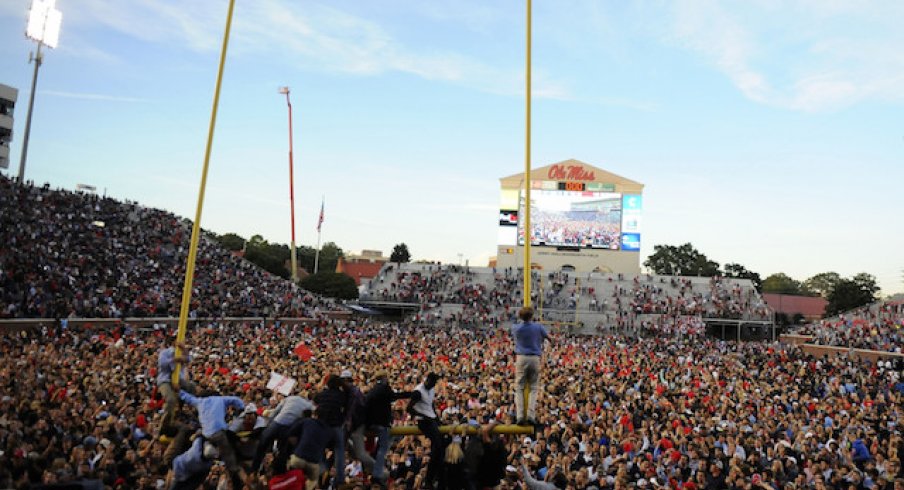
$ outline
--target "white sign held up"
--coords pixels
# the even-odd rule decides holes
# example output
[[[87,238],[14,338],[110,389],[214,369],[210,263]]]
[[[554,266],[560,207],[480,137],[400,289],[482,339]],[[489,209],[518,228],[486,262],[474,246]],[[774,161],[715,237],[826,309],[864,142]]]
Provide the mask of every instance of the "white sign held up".
[[[275,372],[271,372],[271,376],[266,386],[267,388],[287,396],[290,395],[296,383],[295,379],[285,376]]]

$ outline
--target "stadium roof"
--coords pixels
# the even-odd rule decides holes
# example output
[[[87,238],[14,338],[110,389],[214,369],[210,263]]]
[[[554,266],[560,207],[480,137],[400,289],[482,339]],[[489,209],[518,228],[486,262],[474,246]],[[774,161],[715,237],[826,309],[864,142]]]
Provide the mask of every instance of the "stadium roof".
[[[353,278],[357,285],[361,285],[362,279],[370,279],[374,277],[378,274],[386,260],[384,257],[382,260],[361,260],[347,259],[340,257],[337,263],[336,272],[343,273]]]
[[[611,184],[612,192],[627,193],[641,193],[644,185],[635,181],[575,159],[569,159],[538,168],[532,168],[531,175],[531,181],[568,181],[593,182],[603,184]],[[524,172],[500,178],[502,188],[517,188],[523,185]]]

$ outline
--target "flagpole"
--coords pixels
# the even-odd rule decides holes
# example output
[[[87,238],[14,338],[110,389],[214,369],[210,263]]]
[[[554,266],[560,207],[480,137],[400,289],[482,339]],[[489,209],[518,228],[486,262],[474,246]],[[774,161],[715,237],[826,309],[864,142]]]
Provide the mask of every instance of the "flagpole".
[[[317,274],[319,269],[319,258],[321,246],[321,233],[318,229],[317,248],[315,254],[314,274]]]
[[[322,195],[322,202],[320,214],[318,220],[317,233],[318,231],[317,240],[317,245],[315,255],[314,274],[317,274],[319,270],[319,257],[321,249],[321,233],[322,225],[324,217],[324,198]]]

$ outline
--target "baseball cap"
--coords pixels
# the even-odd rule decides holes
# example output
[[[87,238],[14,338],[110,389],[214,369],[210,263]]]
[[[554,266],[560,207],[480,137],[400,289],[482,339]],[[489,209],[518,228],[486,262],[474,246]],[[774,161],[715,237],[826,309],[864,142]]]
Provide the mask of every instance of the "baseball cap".
[[[352,372],[350,370],[346,369],[347,370],[343,370],[340,375],[340,378],[345,379],[349,379],[353,378]]]
[[[247,404],[246,404],[244,409],[243,414],[247,414],[256,413],[257,411],[257,406],[253,403],[249,403]]]

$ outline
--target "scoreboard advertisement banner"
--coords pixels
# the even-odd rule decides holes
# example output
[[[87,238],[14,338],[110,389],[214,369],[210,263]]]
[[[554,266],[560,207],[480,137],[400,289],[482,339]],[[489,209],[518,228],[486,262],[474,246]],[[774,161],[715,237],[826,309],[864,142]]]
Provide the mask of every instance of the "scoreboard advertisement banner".
[[[621,241],[621,246],[622,250],[639,251],[641,242],[641,226],[642,196],[625,194],[622,199],[622,223],[621,230],[622,234]]]
[[[621,236],[621,250],[628,251],[640,251],[640,234],[636,233],[623,233]]]

